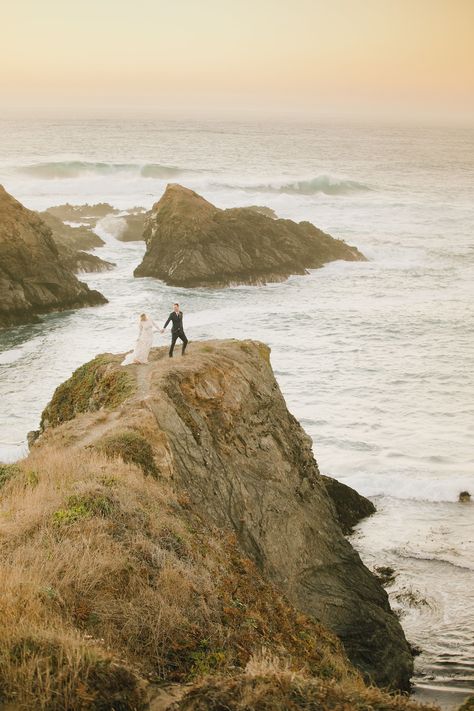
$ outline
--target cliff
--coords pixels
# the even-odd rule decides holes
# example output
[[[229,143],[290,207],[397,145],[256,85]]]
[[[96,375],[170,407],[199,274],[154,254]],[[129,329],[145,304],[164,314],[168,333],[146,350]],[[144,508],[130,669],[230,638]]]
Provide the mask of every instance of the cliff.
[[[386,593],[344,537],[334,507],[312,453],[310,439],[287,409],[271,369],[268,347],[251,341],[213,341],[194,344],[189,357],[170,360],[165,347],[154,351],[149,366],[120,368],[120,357],[103,355],[80,369],[58,389],[43,414],[38,445],[86,447],[133,462],[167,482],[178,497],[185,497],[203,520],[235,535],[240,550],[254,562],[261,576],[284,594],[295,608],[330,629],[342,642],[350,660],[365,676],[380,685],[407,689],[412,671],[412,657],[398,620],[390,609]]]
[[[95,305],[105,303],[106,299],[97,291],[90,290],[88,286],[79,281],[63,261],[52,236],[50,228],[41,220],[37,214],[25,208],[0,186],[0,327],[8,326],[35,321],[38,314],[54,311]]]
[[[247,208],[219,209],[191,190],[176,184],[169,184],[160,200],[154,205],[145,225],[144,236],[147,247],[142,263],[135,269],[134,276],[139,277],[149,276],[159,278],[171,285],[187,287],[227,285],[241,283],[255,284],[283,280],[292,274],[305,274],[308,269],[320,267],[326,263],[340,259],[351,261],[366,259],[357,249],[323,232],[309,222],[296,223],[290,220],[275,219],[251,207]]]

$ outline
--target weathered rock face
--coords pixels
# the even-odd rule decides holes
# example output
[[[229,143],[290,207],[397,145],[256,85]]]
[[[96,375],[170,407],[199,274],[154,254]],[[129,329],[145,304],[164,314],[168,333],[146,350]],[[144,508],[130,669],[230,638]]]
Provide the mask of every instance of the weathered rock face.
[[[79,205],[72,205],[66,202],[65,204],[51,207],[46,210],[61,220],[65,220],[75,222],[82,222],[90,224],[95,224],[97,220],[111,214],[115,214],[120,211],[107,203],[99,203],[92,205],[87,204]]]
[[[373,503],[345,484],[333,478],[322,475],[322,479],[329,495],[334,505],[339,523],[344,534],[348,535],[352,532],[355,525],[364,518],[374,513],[376,509]]]
[[[274,219],[252,207],[221,210],[194,192],[177,184],[170,184],[162,197],[153,207],[143,233],[148,248],[142,262],[134,271],[136,277],[153,276],[171,285],[190,287],[227,285],[241,283],[255,284],[283,280],[292,274],[305,274],[307,269],[320,267],[328,262],[340,259],[351,261],[366,259],[358,250],[326,234],[308,222],[297,223],[290,220]]]
[[[41,219],[51,228],[56,244],[68,247],[72,249],[83,250],[95,249],[104,245],[104,241],[87,226],[79,226],[75,227],[65,224],[60,218],[56,216],[48,210],[38,213]]]
[[[144,238],[144,229],[146,220],[149,216],[149,212],[140,210],[123,216],[124,224],[124,228],[117,236],[118,239],[125,242],[132,241],[142,241]]]
[[[58,310],[68,309],[105,303],[106,299],[99,292],[91,290],[76,278],[73,273],[63,262],[51,234],[50,228],[33,212],[25,208],[0,186],[0,327],[31,322],[37,320],[37,314]]]
[[[111,270],[115,268],[116,264],[112,262],[102,259],[96,255],[83,251],[73,250],[59,246],[58,250],[63,263],[70,270],[77,274],[84,273],[98,273]]]
[[[205,519],[234,532],[243,551],[254,560],[264,577],[276,584],[296,607],[310,615],[340,636],[351,661],[370,678],[380,685],[407,688],[412,670],[412,658],[400,624],[390,608],[387,595],[343,535],[336,513],[312,453],[310,439],[288,410],[271,370],[268,347],[251,341],[210,341],[194,345],[187,358],[168,359],[166,348],[153,350],[150,365],[120,368],[112,355],[107,366],[103,356],[96,370],[91,363],[60,388],[43,416],[43,433],[37,444],[67,443],[71,446],[97,446],[117,432],[136,432],[146,439],[153,452],[153,465],[160,476],[171,482],[176,491],[187,496]],[[98,407],[94,393],[106,391],[123,371],[137,374],[137,393],[106,411],[94,414]],[[80,378],[84,378],[89,391],[81,387]],[[91,391],[89,407],[84,393]]]
[[[92,249],[103,245],[104,241],[87,227],[72,227],[64,223],[58,218],[48,212],[48,210],[37,214],[51,229],[53,238],[64,266],[76,273],[99,272],[108,271],[114,268],[115,264],[102,259],[96,255],[90,254],[83,250]]]

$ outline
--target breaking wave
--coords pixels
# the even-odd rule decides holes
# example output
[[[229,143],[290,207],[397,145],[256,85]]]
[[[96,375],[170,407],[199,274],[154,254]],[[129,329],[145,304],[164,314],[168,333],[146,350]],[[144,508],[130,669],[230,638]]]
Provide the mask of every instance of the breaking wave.
[[[287,182],[272,182],[252,185],[238,186],[227,185],[224,187],[239,187],[245,190],[264,192],[309,195],[323,193],[329,195],[344,195],[359,192],[366,192],[374,189],[363,183],[352,180],[339,178],[327,175],[320,175],[310,179],[298,180]]]
[[[371,497],[382,496],[388,496],[397,499],[406,499],[435,502],[458,502],[460,492],[467,491],[474,497],[472,476],[456,476],[447,478],[429,477],[414,477],[406,475],[382,474],[376,476],[360,473],[339,479],[344,483],[347,484],[365,496]]]
[[[145,178],[166,179],[177,176],[188,171],[177,167],[153,163],[140,164],[136,163],[120,163],[77,161],[56,161],[52,162],[43,162],[17,167],[16,172],[36,178],[49,180],[56,179],[72,179],[90,175],[103,176],[118,174],[128,174]]]

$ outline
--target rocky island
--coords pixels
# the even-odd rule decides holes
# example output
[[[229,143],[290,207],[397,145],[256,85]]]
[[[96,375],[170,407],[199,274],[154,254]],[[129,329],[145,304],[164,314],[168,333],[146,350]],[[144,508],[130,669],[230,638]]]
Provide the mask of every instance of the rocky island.
[[[0,185],[0,327],[4,327],[37,321],[39,314],[59,310],[69,309],[106,303],[105,297],[78,280],[69,266],[65,263],[53,238],[51,230],[36,213],[27,209],[10,195]]]
[[[407,690],[413,659],[398,620],[391,610],[385,592],[343,535],[328,487],[330,482],[320,476],[309,438],[288,410],[271,369],[268,347],[254,341],[209,341],[195,344],[189,358],[169,360],[166,348],[153,349],[149,365],[120,367],[121,356],[105,354],[84,365],[57,389],[42,415],[41,430],[29,456],[16,464],[0,466],[1,509],[0,586],[5,613],[0,620],[0,692],[4,700],[15,699],[23,709],[39,698],[49,708],[87,708],[99,710],[243,708],[308,709],[317,698],[324,709],[358,708],[408,711],[421,706],[367,684]],[[351,492],[350,508],[354,512],[357,493]],[[48,687],[39,686],[37,679],[48,678]],[[337,507],[344,506],[340,490]],[[238,705],[244,695],[248,706]]]
[[[144,236],[147,248],[142,263],[133,271],[136,277],[155,277],[171,285],[185,287],[212,286],[224,286],[232,284],[258,284],[284,280],[293,274],[306,274],[308,269],[316,268],[335,260],[361,261],[366,259],[358,249],[328,235],[310,223],[274,218],[260,208],[251,207],[219,209],[193,191],[178,184],[169,184],[160,200],[154,205],[145,224]]]

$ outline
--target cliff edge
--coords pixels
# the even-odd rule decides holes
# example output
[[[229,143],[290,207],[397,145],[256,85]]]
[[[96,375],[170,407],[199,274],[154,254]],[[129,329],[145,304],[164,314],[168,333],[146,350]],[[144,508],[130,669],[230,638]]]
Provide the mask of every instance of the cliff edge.
[[[259,342],[230,340],[195,343],[189,356],[169,360],[166,348],[153,349],[149,365],[120,367],[120,356],[101,356],[77,370],[72,377],[58,388],[42,416],[42,434],[33,450],[49,446],[93,450],[137,464],[146,472],[167,483],[178,497],[184,497],[203,520],[235,535],[239,549],[253,560],[261,576],[285,595],[295,608],[334,632],[342,642],[350,660],[365,678],[385,687],[408,689],[413,666],[411,653],[398,620],[390,608],[386,592],[362,562],[342,532],[335,509],[312,453],[310,439],[289,411],[273,375],[268,348]]]

